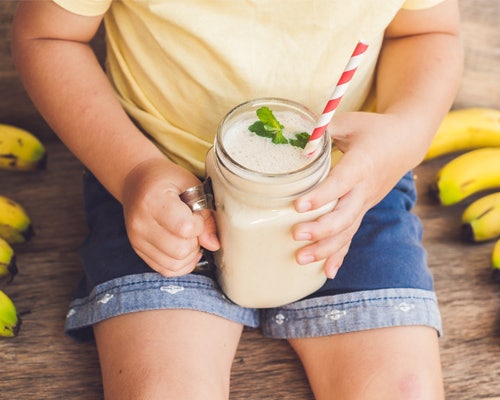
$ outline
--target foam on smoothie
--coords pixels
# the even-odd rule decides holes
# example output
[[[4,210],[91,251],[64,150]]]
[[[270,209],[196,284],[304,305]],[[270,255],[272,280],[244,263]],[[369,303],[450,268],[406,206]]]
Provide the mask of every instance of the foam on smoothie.
[[[247,128],[257,120],[255,113],[249,113],[248,115],[234,123],[231,127],[228,128],[224,136],[223,143],[225,150],[234,161],[248,169],[262,173],[273,174],[278,174],[291,172],[302,168],[313,160],[303,157],[301,148],[288,144],[278,144],[272,143],[271,139],[258,136]],[[306,120],[295,113],[287,111],[274,111],[274,115],[284,127],[283,135],[288,139],[292,138],[298,133],[305,132],[310,133],[313,127],[310,121]]]

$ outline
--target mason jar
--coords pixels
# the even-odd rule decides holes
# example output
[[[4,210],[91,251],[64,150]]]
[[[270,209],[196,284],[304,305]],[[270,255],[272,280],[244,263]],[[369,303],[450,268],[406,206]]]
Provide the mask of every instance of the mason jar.
[[[268,107],[285,128],[297,125],[294,130],[312,132],[317,118],[314,113],[302,105],[288,100],[272,98],[263,98],[244,103],[231,110],[220,123],[214,144],[207,154],[206,163],[207,177],[211,182],[215,203],[214,213],[222,249],[214,253],[218,281],[225,295],[234,302],[244,307],[261,308],[275,307],[289,303],[311,294],[324,284],[326,276],[323,270],[324,259],[305,265],[299,265],[295,258],[298,249],[307,245],[307,241],[295,241],[292,236],[292,228],[297,223],[314,220],[333,209],[335,201],[318,209],[302,213],[296,212],[293,205],[294,200],[311,190],[324,180],[331,167],[331,140],[328,134],[323,135],[316,153],[310,158],[306,159],[301,155],[302,149],[286,144],[273,144],[271,140],[259,137],[248,130],[248,125],[257,120],[256,111],[262,107]],[[254,141],[266,141],[265,145],[252,153],[250,143]]]

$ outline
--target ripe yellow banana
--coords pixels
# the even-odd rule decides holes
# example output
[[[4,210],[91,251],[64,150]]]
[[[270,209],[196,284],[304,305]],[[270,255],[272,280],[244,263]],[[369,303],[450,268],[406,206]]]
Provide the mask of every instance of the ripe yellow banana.
[[[21,319],[18,314],[15,306],[13,302],[6,293],[0,290],[0,336],[5,337],[12,337],[18,335],[21,324]]]
[[[493,189],[500,186],[500,147],[488,147],[470,151],[460,155],[446,164],[438,172],[434,183],[431,188],[431,193],[435,194],[442,205],[452,205],[461,201],[471,195],[484,190]]]
[[[493,277],[496,282],[500,283],[500,238],[495,244],[492,253],[492,257],[491,259],[493,271]]]
[[[7,278],[10,283],[18,272],[17,268],[15,254],[13,249],[8,242],[1,238],[0,239],[0,278]]]
[[[46,165],[46,151],[45,147],[39,139],[31,133],[23,129],[5,124],[0,124],[0,169],[24,171],[44,169]]]
[[[34,233],[31,222],[31,219],[24,208],[17,202],[5,196],[0,196],[0,238],[2,238],[11,244],[16,243],[23,243],[30,239]]]
[[[483,147],[495,147],[500,146],[500,110],[485,108],[467,108],[449,111],[440,126],[426,155],[425,161],[446,154]]]
[[[476,242],[492,240],[500,237],[500,192],[496,192],[480,198],[471,203],[464,211],[462,215],[462,237],[466,240]]]

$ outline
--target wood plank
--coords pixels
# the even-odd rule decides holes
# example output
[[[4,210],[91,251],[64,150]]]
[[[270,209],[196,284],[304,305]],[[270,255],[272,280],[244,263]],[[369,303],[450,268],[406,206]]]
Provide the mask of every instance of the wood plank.
[[[12,123],[33,130],[46,142],[49,152],[49,163],[46,171],[23,174],[0,172],[0,193],[18,199],[32,215],[36,236],[27,244],[16,247],[20,272],[12,284],[4,288],[21,310],[31,310],[25,316],[20,336],[11,340],[0,340],[0,357],[3,366],[0,382],[0,393],[22,400],[37,398],[60,400],[70,398],[87,400],[103,398],[97,353],[94,345],[77,343],[65,337],[62,332],[66,310],[81,271],[78,256],[78,247],[86,231],[82,210],[80,180],[81,166],[56,138],[34,109],[16,76],[9,54],[9,27],[16,1],[0,1],[0,121]],[[447,208],[436,205],[424,194],[437,171],[449,157],[422,164],[417,170],[417,184],[420,195],[415,211],[422,219],[430,266],[433,272],[443,317],[444,335],[440,340],[446,397],[455,400],[485,399],[500,400],[500,386],[498,382],[500,367],[500,287],[491,280],[489,263],[492,243],[476,245],[463,243],[459,236],[459,215],[467,203]],[[245,329],[233,366],[231,399],[313,399],[305,375],[296,356],[287,343],[263,338],[257,329]],[[463,16],[463,37],[466,50],[466,70],[456,106],[483,106],[500,108],[500,84],[498,77],[500,62],[500,11],[497,0],[460,0]],[[100,37],[95,45],[102,58],[103,46]]]

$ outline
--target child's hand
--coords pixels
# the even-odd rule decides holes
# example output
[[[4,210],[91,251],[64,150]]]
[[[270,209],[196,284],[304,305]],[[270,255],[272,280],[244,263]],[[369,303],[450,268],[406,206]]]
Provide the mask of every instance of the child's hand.
[[[200,184],[199,180],[189,172],[180,167],[173,165],[167,160],[154,159],[143,163],[138,166],[128,175],[124,185],[122,199],[127,233],[133,248],[142,259],[154,270],[167,277],[184,275],[192,271],[201,257],[200,246],[213,251],[218,249],[220,245],[216,235],[215,223],[210,210],[193,213],[187,205],[179,199],[179,194],[190,187]]]
[[[423,151],[413,148],[411,144],[405,143],[404,129],[412,130],[407,127],[398,116],[359,112],[338,115],[330,128],[331,133],[336,145],[344,154],[324,182],[314,190],[296,200],[295,209],[300,212],[315,209],[337,198],[338,202],[333,210],[314,221],[298,224],[294,228],[293,234],[296,240],[310,240],[314,242],[302,248],[296,255],[299,264],[307,264],[315,260],[326,259],[325,272],[328,277],[333,278],[347,253],[352,239],[359,227],[364,214],[384,197],[406,172],[412,168]]]

